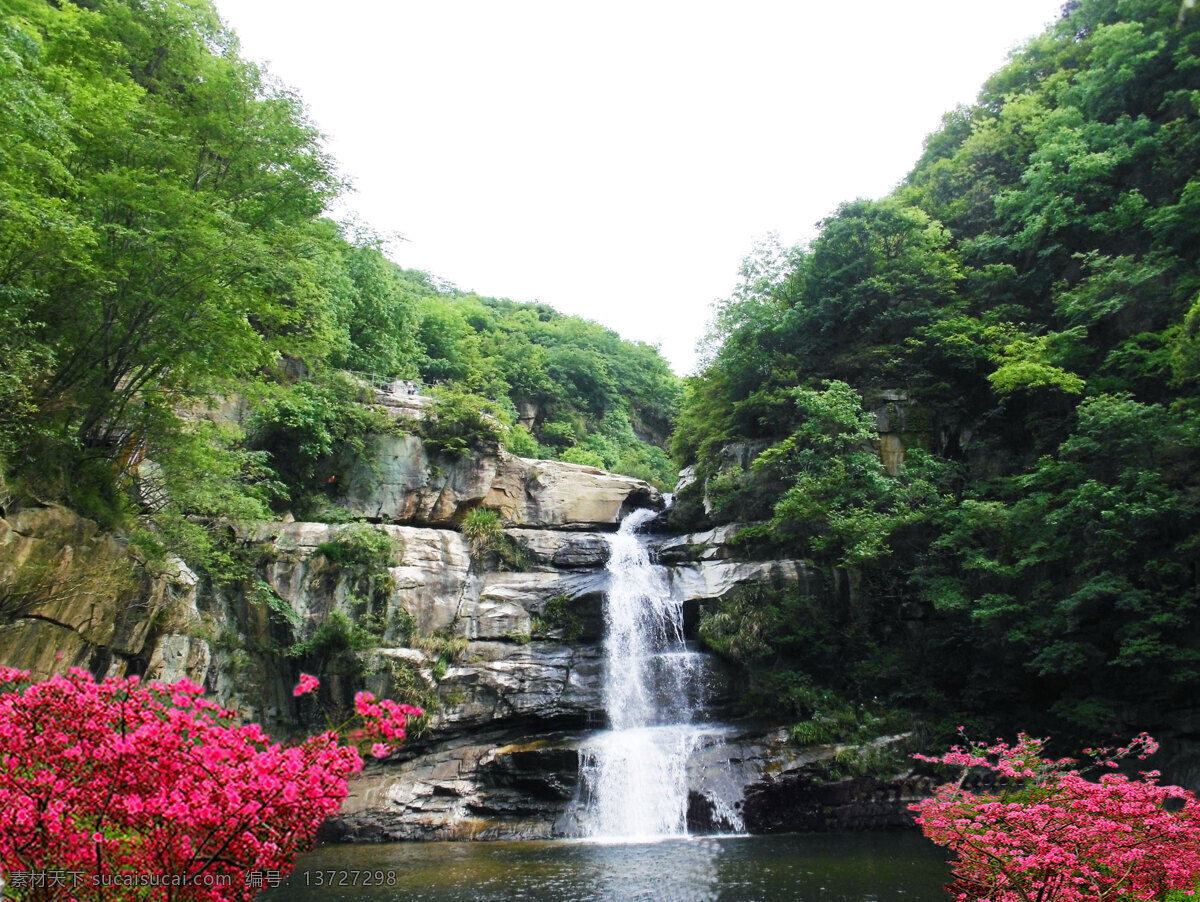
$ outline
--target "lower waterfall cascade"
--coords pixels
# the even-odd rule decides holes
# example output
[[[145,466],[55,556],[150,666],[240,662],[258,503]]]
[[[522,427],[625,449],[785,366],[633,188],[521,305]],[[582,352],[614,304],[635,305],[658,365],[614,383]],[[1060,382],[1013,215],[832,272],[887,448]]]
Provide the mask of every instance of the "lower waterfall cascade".
[[[682,605],[672,598],[665,568],[655,563],[637,529],[656,516],[653,510],[636,510],[625,518],[618,532],[610,536],[611,553],[607,566],[609,581],[605,603],[604,702],[610,729],[592,738],[582,769],[588,835],[598,839],[643,839],[686,836],[689,796],[688,763],[693,753],[723,732],[720,726],[702,721],[707,694],[707,655],[689,647],[685,638]],[[732,806],[710,799],[729,823],[740,829],[740,818]]]

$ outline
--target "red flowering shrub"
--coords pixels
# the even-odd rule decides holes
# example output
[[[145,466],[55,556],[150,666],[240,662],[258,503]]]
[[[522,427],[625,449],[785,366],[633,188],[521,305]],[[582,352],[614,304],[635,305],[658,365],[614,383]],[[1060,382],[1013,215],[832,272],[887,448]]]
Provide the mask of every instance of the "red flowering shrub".
[[[1052,760],[1041,757],[1045,740],[1021,735],[1016,745],[972,743],[937,758],[916,755],[921,760],[964,767],[963,780],[939,788],[934,796],[912,807],[926,836],[957,853],[953,884],[947,888],[958,902],[1099,902],[1103,900],[1163,899],[1170,890],[1191,894],[1200,875],[1200,806],[1191,792],[1157,783],[1158,771],[1143,772],[1137,781],[1109,771],[1094,782],[1084,778],[1073,759]],[[1158,746],[1144,733],[1122,750],[1086,750],[1102,767],[1117,768],[1118,759],[1134,753],[1143,759]],[[970,767],[994,772],[1006,786],[995,792],[976,794],[961,788]]]
[[[26,672],[0,667],[0,864],[8,879],[8,897],[31,900],[112,899],[190,900],[252,899],[262,887],[247,880],[247,872],[287,874],[297,854],[310,848],[320,823],[338,811],[347,793],[347,778],[363,766],[357,749],[342,744],[334,729],[287,748],[270,740],[258,725],[237,725],[232,714],[202,697],[202,688],[188,682],[143,684],[135,677],[97,682],[81,669],[34,684]],[[405,717],[420,710],[387,702],[363,715],[363,739],[402,740]],[[304,675],[296,694],[315,690],[317,679]]]

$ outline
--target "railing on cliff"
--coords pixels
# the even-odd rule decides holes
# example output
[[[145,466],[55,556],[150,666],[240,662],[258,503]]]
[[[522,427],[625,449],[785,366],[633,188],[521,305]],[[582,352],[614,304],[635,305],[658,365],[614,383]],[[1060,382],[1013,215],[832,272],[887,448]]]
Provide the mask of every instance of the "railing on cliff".
[[[431,389],[441,385],[440,379],[427,382],[420,380],[398,379],[364,371],[342,370],[346,374],[352,376],[369,385],[377,392],[395,397],[414,396],[428,397]],[[484,408],[480,406],[479,411],[488,418],[495,419],[494,415]],[[489,394],[486,400],[494,404],[497,399]]]
[[[344,372],[368,384],[376,391],[393,395],[407,396],[426,395],[430,388],[439,384],[436,380],[430,383],[417,380],[398,379],[391,377],[363,371],[344,370]]]

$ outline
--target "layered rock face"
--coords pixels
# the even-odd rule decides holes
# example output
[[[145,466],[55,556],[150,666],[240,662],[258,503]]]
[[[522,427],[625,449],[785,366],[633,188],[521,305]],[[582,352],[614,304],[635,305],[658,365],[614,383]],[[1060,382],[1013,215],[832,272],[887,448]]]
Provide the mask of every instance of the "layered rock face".
[[[343,502],[354,512],[377,520],[399,549],[383,619],[413,618],[421,636],[440,635],[463,643],[449,660],[443,643],[409,642],[410,648],[384,642],[373,652],[366,683],[375,692],[401,698],[408,679],[397,679],[394,664],[416,671],[433,708],[425,731],[385,763],[373,764],[355,782],[342,818],[328,826],[330,837],[363,840],[525,838],[580,835],[580,773],[592,731],[605,725],[603,690],[604,597],[607,587],[608,534],[632,508],[661,506],[661,497],[646,484],[586,467],[504,457],[472,466],[439,466],[433,475],[410,436],[387,440],[392,457],[378,468],[374,485],[360,472]],[[764,582],[819,587],[819,578],[801,561],[736,561],[728,546],[734,527],[654,541],[674,599],[684,607],[688,629],[694,630],[702,610],[739,586]],[[337,527],[290,523],[258,538],[292,554],[269,568],[271,586],[305,618],[322,606],[300,597],[321,565],[318,549],[336,538]],[[434,526],[454,522],[476,506],[496,511],[507,526],[504,533],[524,564],[517,570],[491,570],[460,533]],[[749,757],[740,745],[728,753],[742,764],[727,767],[726,782],[751,783],[782,764],[768,753]],[[697,806],[704,807],[703,776],[697,775]],[[391,525],[397,519],[418,520],[426,527]],[[707,752],[710,762],[721,756],[719,741]],[[727,700],[718,689],[712,702],[717,709]]]
[[[521,571],[488,571],[462,534],[452,530],[380,524],[372,528],[392,539],[394,553],[386,593],[375,596],[378,645],[360,654],[367,663],[361,683],[379,695],[410,699],[414,681],[431,709],[425,728],[386,763],[372,765],[355,781],[342,818],[329,827],[331,837],[366,840],[520,838],[579,835],[579,768],[591,731],[605,724],[603,696],[603,604],[609,547],[606,533],[509,527],[505,534],[527,562]],[[327,551],[350,527],[310,523],[265,525],[247,539],[271,560],[262,570],[273,592],[300,617],[299,635],[309,635],[337,609],[362,619],[352,574],[329,569]],[[745,562],[732,560],[723,546],[729,532],[663,540],[662,553],[675,599],[695,612],[737,586],[766,580],[779,584],[814,580],[813,574],[799,561]],[[220,701],[279,728],[292,707],[285,694],[288,682],[271,679],[269,661],[261,674],[245,670],[236,683],[218,683]],[[738,748],[731,754],[748,762],[737,778],[750,783],[779,762],[769,765]],[[326,704],[345,704],[351,689],[328,680]],[[398,638],[390,625],[400,621],[417,624],[416,638]],[[303,725],[303,708],[296,708],[290,717]]]

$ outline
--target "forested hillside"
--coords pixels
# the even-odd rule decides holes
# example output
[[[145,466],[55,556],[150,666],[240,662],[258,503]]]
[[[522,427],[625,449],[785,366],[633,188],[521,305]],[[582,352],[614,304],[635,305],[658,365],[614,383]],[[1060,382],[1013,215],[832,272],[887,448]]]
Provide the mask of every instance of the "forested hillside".
[[[416,428],[433,451],[452,456],[501,443],[512,452],[603,466],[669,487],[676,468],[661,448],[670,430],[675,466],[695,465],[697,477],[671,515],[679,529],[747,522],[736,544],[747,557],[810,557],[828,579],[830,604],[763,586],[730,596],[701,623],[707,644],[745,666],[758,708],[796,720],[809,740],[852,731],[866,721],[922,714],[934,725],[969,715],[988,725],[1087,734],[1169,726],[1200,689],[1200,633],[1196,617],[1200,491],[1200,12],[1172,0],[1080,0],[986,84],[976,104],[950,113],[905,181],[887,198],[844,203],[805,247],[760,246],[714,320],[704,370],[683,386],[678,425],[670,421],[681,388],[656,350],[542,305],[478,297],[390,263],[377,236],[327,219],[327,203],[346,188],[299,99],[240,53],[208,1],[0,0],[0,499],[5,507],[56,500],[131,536],[148,560],[173,550],[216,575],[233,567],[214,524],[289,514],[337,519],[329,491],[377,431]],[[423,383],[437,397],[425,422],[407,425],[370,406],[371,391],[346,371]]]
[[[903,710],[947,719],[967,715],[991,726],[1087,735],[1170,726],[1200,690],[1197,566],[1200,537],[1200,339],[1200,12],[1173,0],[1079,0],[985,85],[975,105],[949,113],[906,180],[885,199],[848,201],[821,223],[819,236],[804,248],[765,244],[747,261],[743,283],[714,320],[708,366],[688,383],[673,450],[680,464],[695,464],[699,478],[675,512],[678,524],[759,521],[738,539],[747,555],[807,555],[822,564],[841,600],[831,608],[763,588],[726,604],[701,627],[710,644],[752,671],[762,706],[777,711],[782,698],[808,734],[831,736],[867,719]],[[883,431],[905,446],[903,457],[880,458]]]
[[[374,396],[343,370],[425,382],[439,399],[423,428],[432,447],[450,455],[500,440],[514,453],[600,465],[668,484],[675,474],[663,450],[678,382],[656,350],[546,307],[467,295],[388,262],[376,237],[325,219],[328,202],[346,188],[299,98],[239,54],[237,43],[207,0],[77,0],[0,0],[0,456],[6,505],[58,500],[106,525],[131,531],[147,551],[183,550],[196,565],[216,555],[203,525],[228,518],[321,514],[324,486],[372,430],[403,428],[360,402]],[[236,402],[250,405],[240,429],[203,411]],[[153,516],[145,511],[147,469],[153,471]]]

